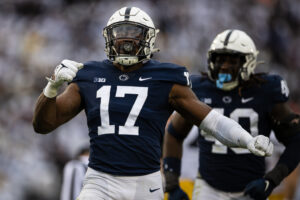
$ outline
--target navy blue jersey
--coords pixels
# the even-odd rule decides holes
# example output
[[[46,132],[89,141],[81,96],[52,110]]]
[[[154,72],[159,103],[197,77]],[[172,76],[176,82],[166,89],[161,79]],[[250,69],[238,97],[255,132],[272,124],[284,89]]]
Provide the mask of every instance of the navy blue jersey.
[[[89,62],[84,64],[84,68],[79,70],[73,82],[77,83],[80,89],[80,93],[87,118],[90,140],[90,154],[89,167],[107,173],[115,175],[141,175],[151,173],[160,170],[161,145],[164,133],[164,128],[169,116],[173,111],[168,102],[170,92],[173,85],[175,84],[189,85],[189,77],[186,68],[174,64],[166,63],[161,63],[151,60],[144,64],[142,68],[131,72],[125,73],[116,68],[110,61],[106,60],[100,62]]]
[[[286,102],[288,98],[288,90],[285,82],[281,77],[273,75],[261,75],[266,82],[262,83],[258,86],[249,87],[242,90],[242,94],[240,97],[238,87],[230,91],[224,91],[216,87],[214,83],[207,78],[196,75],[191,77],[193,90],[199,99],[207,104],[217,111],[236,121],[246,130],[254,136],[261,135],[269,136],[271,131],[271,118],[270,113],[275,103]],[[222,144],[214,138],[201,130],[199,140],[200,149],[199,158],[199,171],[203,179],[212,186],[223,191],[232,192],[242,191],[249,182],[262,177],[265,172],[265,165],[264,158],[256,156],[251,153],[246,149],[236,148],[230,148]]]

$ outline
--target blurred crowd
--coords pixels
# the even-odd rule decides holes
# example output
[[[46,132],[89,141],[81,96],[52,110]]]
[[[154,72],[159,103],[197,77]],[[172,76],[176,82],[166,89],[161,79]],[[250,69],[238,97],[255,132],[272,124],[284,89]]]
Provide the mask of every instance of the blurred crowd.
[[[113,12],[124,6],[136,6],[144,10],[152,17],[156,27],[160,29],[156,45],[161,51],[155,55],[153,59],[185,65],[193,74],[207,69],[206,54],[210,44],[216,34],[226,29],[238,28],[245,31],[253,38],[260,53],[259,60],[265,62],[257,67],[258,72],[265,71],[271,73],[278,73],[286,79],[291,93],[290,103],[296,111],[300,112],[300,91],[298,87],[300,83],[300,37],[300,1],[296,0],[203,0],[199,1],[195,0],[146,0],[134,1],[116,0],[112,1],[102,0],[0,0],[0,7],[0,154],[0,199],[7,200],[50,200],[59,199],[62,169],[65,163],[76,155],[76,151],[88,143],[88,134],[84,113],[80,113],[77,117],[48,135],[39,135],[34,133],[31,123],[34,103],[46,84],[45,76],[50,76],[54,68],[64,58],[82,62],[105,59],[104,42],[102,31]]]

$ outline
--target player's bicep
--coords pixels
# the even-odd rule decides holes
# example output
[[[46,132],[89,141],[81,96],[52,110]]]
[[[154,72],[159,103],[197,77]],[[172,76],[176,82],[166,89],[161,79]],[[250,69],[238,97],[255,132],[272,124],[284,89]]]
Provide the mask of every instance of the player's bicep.
[[[293,113],[291,109],[290,108],[287,103],[278,103],[274,105],[271,112],[272,118],[273,118],[278,121],[279,121],[285,118],[291,114]]]
[[[292,140],[294,136],[300,134],[300,116],[292,111],[288,105],[287,103],[277,103],[279,104],[275,104],[273,108],[271,113],[273,122],[272,127],[275,133],[277,139],[281,142],[286,145],[288,143]]]
[[[174,84],[171,91],[169,95],[169,101],[170,103],[176,111],[186,119],[190,123],[199,126],[201,122],[206,116],[210,111],[211,109],[209,106],[198,100],[198,99],[191,89],[189,87],[177,84]]]
[[[185,139],[192,127],[192,124],[190,123],[182,117],[178,113],[174,113],[170,118],[170,119],[167,124],[166,128],[165,137],[164,135],[163,155],[165,157],[170,157],[181,158],[182,154],[182,144],[184,139]]]
[[[56,106],[57,114],[56,112],[57,122],[59,125],[64,123],[68,121],[78,114],[82,109],[83,109],[82,104],[81,96],[79,92],[79,88],[77,84],[75,83],[71,83],[62,94],[59,95],[56,100]]]
[[[190,131],[193,126],[194,125],[180,115],[180,114],[176,112],[172,115],[170,123],[174,130],[182,135],[182,137],[186,137],[187,135]]]
[[[193,126],[193,124],[188,121],[179,114],[180,113],[174,112],[169,119],[167,123],[165,132],[168,138],[170,136],[175,139],[179,142],[182,142],[187,136]]]

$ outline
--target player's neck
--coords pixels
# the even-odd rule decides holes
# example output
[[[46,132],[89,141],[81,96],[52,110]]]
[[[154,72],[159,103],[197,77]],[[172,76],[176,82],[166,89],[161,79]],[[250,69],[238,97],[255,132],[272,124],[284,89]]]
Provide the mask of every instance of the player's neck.
[[[124,66],[117,63],[114,63],[114,66],[123,72],[129,72],[134,71],[140,69],[143,65],[143,63],[141,62],[139,63],[138,63],[134,65],[128,66]]]

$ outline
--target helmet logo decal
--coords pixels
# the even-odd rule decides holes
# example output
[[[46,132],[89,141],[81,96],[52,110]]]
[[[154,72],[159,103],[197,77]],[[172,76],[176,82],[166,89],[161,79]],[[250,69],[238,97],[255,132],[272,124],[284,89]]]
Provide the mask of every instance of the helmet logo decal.
[[[122,45],[125,52],[131,52],[133,49],[133,44],[131,43],[125,42],[127,43],[125,43]]]
[[[228,45],[229,39],[233,31],[234,30],[230,30],[226,37],[224,41],[224,47]]]
[[[129,78],[129,76],[125,74],[123,74],[119,76],[119,80],[123,81],[127,81]]]
[[[127,7],[125,11],[125,18],[123,19],[128,20],[129,20],[130,15],[131,7]]]

